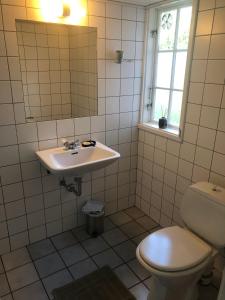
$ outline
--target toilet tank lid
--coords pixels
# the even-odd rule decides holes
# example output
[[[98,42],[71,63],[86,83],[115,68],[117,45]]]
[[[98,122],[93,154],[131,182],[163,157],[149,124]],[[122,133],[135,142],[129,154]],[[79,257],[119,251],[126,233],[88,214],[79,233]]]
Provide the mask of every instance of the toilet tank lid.
[[[193,185],[189,188],[195,191],[216,202],[220,205],[225,206],[225,189],[221,187],[211,183],[207,182],[199,182]]]

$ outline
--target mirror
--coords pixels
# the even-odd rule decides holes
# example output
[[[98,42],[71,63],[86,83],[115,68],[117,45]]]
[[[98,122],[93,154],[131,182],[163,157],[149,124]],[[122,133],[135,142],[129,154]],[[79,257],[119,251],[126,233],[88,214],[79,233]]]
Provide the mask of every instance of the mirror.
[[[24,99],[26,118],[26,122],[53,120],[97,115],[98,102],[97,99],[97,28],[90,27],[28,21],[20,20],[16,20],[17,37],[24,95]]]

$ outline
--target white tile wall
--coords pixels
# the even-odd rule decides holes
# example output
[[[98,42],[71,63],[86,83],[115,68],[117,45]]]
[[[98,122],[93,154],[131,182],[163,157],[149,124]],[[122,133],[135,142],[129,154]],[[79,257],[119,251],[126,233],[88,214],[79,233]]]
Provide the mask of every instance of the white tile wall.
[[[186,117],[183,143],[179,143],[153,134],[139,129],[138,158],[137,183],[136,194],[136,205],[151,216],[154,220],[164,226],[168,226],[172,224],[182,224],[180,216],[179,209],[182,197],[187,187],[192,183],[200,181],[210,181],[218,185],[225,187],[225,87],[225,77],[224,58],[225,48],[223,38],[225,31],[225,1],[201,0],[197,31],[194,50],[191,79],[189,91]],[[218,258],[215,266],[217,274],[221,274],[224,267],[224,252]],[[214,28],[213,34],[211,35],[212,28]],[[216,4],[218,9],[214,9]]]
[[[176,142],[141,130],[139,131],[138,158],[138,173],[136,199],[136,205],[145,211],[154,219],[164,225],[166,219],[166,224],[180,223],[179,210],[180,200],[188,185],[201,180],[210,181],[214,183],[225,187],[225,84],[225,59],[224,55],[225,51],[224,45],[225,23],[225,1],[201,0],[196,32],[191,75],[186,117],[183,143]],[[147,175],[149,180],[149,185],[144,184],[143,180]],[[147,198],[142,195],[148,195]]]
[[[90,0],[88,4],[88,16],[85,25],[98,26],[98,55],[99,77],[98,81],[99,117],[81,118],[33,123],[24,123],[24,114],[22,110],[23,94],[21,80],[21,75],[18,68],[18,54],[15,31],[15,18],[42,21],[39,12],[39,1],[30,1],[19,0],[1,3],[1,11],[3,15],[3,23],[0,15],[0,158],[0,254],[4,253],[27,244],[82,224],[84,219],[80,212],[81,207],[87,199],[94,198],[106,201],[106,213],[110,213],[135,204],[135,197],[137,158],[137,124],[140,103],[144,22],[145,8],[104,0]],[[56,177],[47,175],[45,170],[41,167],[34,153],[36,150],[61,145],[61,139],[66,137],[72,139],[96,138],[121,152],[122,156],[121,160],[103,170],[84,176],[83,195],[79,198],[61,188]],[[134,59],[121,65],[114,64],[115,52],[122,48],[125,52],[125,58]],[[36,90],[36,85],[32,84],[31,89]],[[33,36],[26,35],[31,41]],[[46,67],[42,64],[43,72]],[[45,84],[40,88],[45,89]]]

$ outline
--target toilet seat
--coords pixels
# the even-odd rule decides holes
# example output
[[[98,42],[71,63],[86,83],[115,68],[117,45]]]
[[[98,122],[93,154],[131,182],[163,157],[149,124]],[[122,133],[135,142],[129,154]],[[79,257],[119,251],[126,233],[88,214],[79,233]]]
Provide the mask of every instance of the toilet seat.
[[[184,271],[188,269],[192,268],[200,264],[209,257],[213,250],[210,246],[195,235],[190,232],[189,231],[177,226],[173,226],[159,230],[151,234],[142,241],[139,246],[139,252],[140,256],[145,263],[151,267],[161,271],[168,272],[177,272]]]

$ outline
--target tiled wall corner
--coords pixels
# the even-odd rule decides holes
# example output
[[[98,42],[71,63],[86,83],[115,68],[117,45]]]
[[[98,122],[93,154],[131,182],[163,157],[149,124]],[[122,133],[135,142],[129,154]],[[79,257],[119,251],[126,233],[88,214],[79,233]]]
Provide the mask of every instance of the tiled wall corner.
[[[106,214],[108,214],[135,204],[137,156],[137,126],[139,111],[142,72],[141,68],[144,34],[144,8],[104,0],[100,1],[88,0],[88,10],[87,25],[98,27],[98,77],[99,116],[93,117],[33,123],[25,123],[25,117],[23,107],[23,97],[15,30],[15,19],[41,20],[39,13],[39,1],[26,1],[22,0],[12,1],[2,0],[0,7],[0,149],[0,173],[1,177],[0,194],[0,254],[4,253],[79,225],[83,224],[84,218],[80,213],[80,209],[87,199],[94,198],[106,201]],[[78,138],[82,140],[90,137],[105,143],[120,152],[122,157],[119,161],[103,170],[84,176],[83,195],[77,198],[60,187],[57,177],[48,175],[37,160],[34,152],[39,149],[43,149],[60,145],[63,137],[70,139]],[[125,49],[125,57],[133,60],[119,65],[115,63],[115,49]]]
[[[225,84],[225,53],[224,49],[225,41],[225,2],[220,0],[214,1],[200,0],[200,10],[198,14],[197,27],[192,64],[192,68],[183,143],[179,143],[141,130],[139,132],[136,205],[151,216],[154,220],[158,222],[163,226],[167,226],[173,224],[182,224],[179,211],[181,199],[187,187],[192,183],[200,181],[210,181],[218,185],[225,187]],[[220,272],[224,265],[223,263],[220,268]]]

